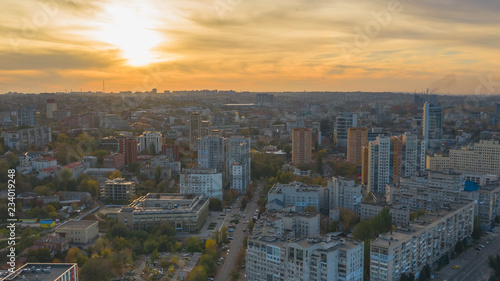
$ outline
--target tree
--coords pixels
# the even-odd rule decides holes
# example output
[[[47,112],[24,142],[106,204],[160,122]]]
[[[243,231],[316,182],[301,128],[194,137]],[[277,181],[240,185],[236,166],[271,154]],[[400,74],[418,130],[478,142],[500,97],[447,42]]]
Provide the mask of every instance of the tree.
[[[208,279],[208,275],[205,269],[201,266],[195,266],[192,271],[188,275],[186,280],[189,281],[205,281]]]
[[[197,252],[202,252],[202,248],[200,239],[196,236],[192,236],[192,237],[187,238],[185,242],[187,251],[192,253]]]
[[[157,166],[155,170],[154,175],[155,185],[157,186],[162,180],[162,173],[161,166]]]
[[[481,228],[481,223],[478,216],[475,216],[474,219],[474,224],[473,229],[472,236],[474,240],[479,240],[481,237],[483,233],[483,232]]]
[[[212,211],[222,211],[222,203],[219,199],[215,198],[210,198],[209,203],[209,210]]]
[[[223,227],[221,230],[221,242],[222,244],[226,244],[230,242],[229,241],[227,237],[227,227]]]
[[[108,177],[111,179],[118,178],[122,178],[122,173],[118,170],[114,170],[114,172]]]
[[[80,272],[80,277],[82,281],[90,281],[99,280],[106,281],[111,280],[112,275],[110,270],[113,266],[110,260],[103,258],[99,257],[97,258],[93,258],[86,262],[83,266]]]
[[[307,206],[304,208],[304,212],[309,213],[317,213],[317,209],[313,206]]]

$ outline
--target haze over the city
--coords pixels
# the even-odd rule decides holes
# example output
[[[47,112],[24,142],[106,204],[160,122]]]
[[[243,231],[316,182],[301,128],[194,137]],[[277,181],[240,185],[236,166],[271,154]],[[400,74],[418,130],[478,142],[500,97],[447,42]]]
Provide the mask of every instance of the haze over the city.
[[[478,90],[483,94],[498,94],[500,90],[481,85],[485,83],[500,80],[498,55],[500,19],[500,2],[496,0],[391,1],[300,0],[254,1],[246,0],[165,1],[157,0],[28,0],[22,1],[9,0],[0,2],[2,21],[0,25],[0,92],[16,91],[20,92],[89,91],[102,91],[104,79],[106,91],[151,90],[212,89],[246,91],[382,91],[422,92],[429,88],[431,92],[447,94],[474,94]]]

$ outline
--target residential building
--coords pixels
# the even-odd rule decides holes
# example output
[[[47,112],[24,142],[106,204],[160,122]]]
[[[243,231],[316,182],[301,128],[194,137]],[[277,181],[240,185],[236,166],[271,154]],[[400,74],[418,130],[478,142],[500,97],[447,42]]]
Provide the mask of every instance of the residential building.
[[[206,197],[211,198],[223,199],[223,190],[222,173],[217,171],[216,169],[184,169],[180,176],[180,194],[202,194]]]
[[[161,154],[165,155],[166,157],[172,161],[179,161],[180,159],[179,153],[180,149],[180,147],[176,145],[163,145],[162,148]]]
[[[37,116],[36,107],[33,105],[30,106],[22,107],[17,110],[17,118],[16,123],[18,127],[21,126],[28,126],[33,127],[37,126]]]
[[[192,151],[196,151],[198,139],[201,137],[201,117],[198,112],[192,112],[190,116],[189,137],[190,150]]]
[[[291,206],[295,206],[295,210],[298,212],[302,212],[306,206],[310,206],[314,207],[318,212],[322,209],[324,197],[324,186],[311,185],[307,185],[303,183],[297,182],[293,182],[288,184],[281,184],[277,183],[269,190],[268,197],[268,202],[270,203],[274,201],[280,202],[279,205],[284,207]]]
[[[122,169],[125,167],[125,157],[123,154],[119,153],[113,153],[113,154],[103,157],[103,167],[106,168],[113,168],[121,170]]]
[[[402,176],[407,177],[411,176],[417,172],[425,171],[425,141],[420,141],[416,136],[406,133],[403,135],[390,137],[380,137],[375,141],[369,142],[368,151],[367,159],[362,163],[368,166],[362,169],[367,171],[367,190],[376,193],[385,193],[385,185],[389,183],[397,183]]]
[[[77,221],[76,220],[72,221],[68,221],[63,224],[55,229],[55,233],[61,237],[65,237],[69,240],[71,244],[81,244],[85,245],[91,243],[96,240],[99,236],[98,221],[88,220],[81,220]]]
[[[245,193],[251,179],[250,145],[250,139],[241,137],[232,137],[226,140],[226,148],[225,152],[226,156],[226,178],[229,182],[231,189],[236,189],[241,193]]]
[[[286,229],[282,217],[267,214],[256,222],[253,232],[248,238],[246,258],[247,280],[252,281],[268,280],[285,281],[307,281],[311,280],[318,281],[324,280],[359,281],[363,280],[363,274],[364,246],[363,242],[340,238],[335,236],[324,236],[308,237],[304,235],[295,237],[295,232]],[[310,215],[309,220],[315,220],[318,215]]]
[[[33,128],[23,129],[12,131],[7,131],[2,134],[4,141],[4,145],[12,149],[16,149],[22,151],[29,149],[31,147],[40,147],[52,141],[52,136],[51,127],[40,126]]]
[[[58,164],[56,159],[52,157],[39,157],[35,159],[31,161],[31,162],[33,169],[33,170],[38,171],[46,168],[53,167],[57,166]]]
[[[72,175],[73,178],[76,179],[82,174],[85,172],[86,168],[81,162],[72,162],[74,163],[70,163],[62,167],[62,169],[66,169],[70,171]]]
[[[46,102],[46,118],[49,119],[53,119],[54,117],[53,113],[57,110],[57,103],[55,99],[47,99]]]
[[[309,128],[296,128],[292,130],[292,162],[296,165],[306,164],[310,164],[312,160],[312,130]]]
[[[399,281],[402,274],[406,274],[413,273],[417,279],[423,267],[428,264],[431,265],[444,255],[453,250],[456,243],[470,236],[473,230],[474,216],[474,204],[471,200],[466,202],[453,202],[436,208],[429,214],[419,218],[410,223],[407,229],[398,229],[382,235],[371,243],[370,281]]]
[[[342,147],[347,147],[348,141],[348,129],[357,127],[357,125],[358,117],[356,113],[348,112],[340,112],[337,117],[335,125],[335,130],[336,142],[337,146]]]
[[[440,146],[444,131],[443,132],[444,119],[443,108],[439,104],[433,103],[425,102],[423,110],[423,136],[426,146],[426,150],[428,147],[435,148],[439,148]]]
[[[427,158],[427,163],[429,168],[435,168],[438,170],[451,169],[458,172],[484,174],[491,174],[500,175],[500,142],[495,140],[480,140],[479,142],[474,144],[473,147],[466,146],[461,149],[450,149],[449,157],[442,157],[436,156]]]
[[[102,200],[108,198],[114,201],[123,200],[128,200],[135,194],[136,182],[134,181],[127,181],[123,178],[113,178],[115,179],[110,179],[101,184],[100,189],[100,196]]]
[[[163,223],[169,223],[176,228],[177,232],[187,232],[199,230],[205,222],[208,215],[209,200],[202,195],[194,197],[180,194],[150,193],[135,200],[127,206],[123,206],[118,213],[118,221],[127,225],[132,229],[141,230],[145,230],[150,229]]]
[[[410,210],[407,206],[403,205],[388,205],[384,203],[377,203],[361,202],[359,208],[359,214],[361,219],[368,219],[373,217],[377,215],[385,208],[389,208],[389,212],[391,215],[393,224],[398,226],[405,227],[410,223]]]
[[[263,94],[257,94],[256,97],[256,104],[260,105],[261,106],[272,107],[274,104],[274,95],[270,94],[265,94],[261,93]]]
[[[69,244],[70,242],[68,238],[63,237],[56,235],[49,235],[51,234],[43,236],[39,239],[35,240],[33,243],[33,245],[39,248],[45,247],[50,249],[50,251],[57,253],[61,253],[66,251],[69,250]]]
[[[119,139],[118,140],[118,153],[123,154],[125,159],[125,165],[128,166],[129,164],[137,161],[137,152],[138,148],[137,141],[133,138],[121,138]]]
[[[0,281],[24,281],[28,280],[47,281],[78,281],[78,265],[75,263],[26,263],[19,268],[14,272],[9,274],[5,277],[0,277]]]
[[[357,213],[359,205],[362,200],[362,185],[355,185],[355,181],[339,177],[333,177],[331,181],[328,181],[327,185],[328,193],[328,198],[329,204],[328,209],[335,209],[342,208],[351,210]]]
[[[222,173],[224,165],[224,138],[215,136],[206,136],[198,139],[198,168],[205,169],[216,169],[216,171]]]
[[[353,127],[348,129],[347,136],[347,161],[354,164],[360,164],[362,161],[362,148],[368,145],[368,130],[365,128],[357,128]]]
[[[157,132],[145,131],[142,135],[138,137],[138,151],[141,152],[148,152],[156,154],[160,154],[163,143],[163,137],[161,133]]]

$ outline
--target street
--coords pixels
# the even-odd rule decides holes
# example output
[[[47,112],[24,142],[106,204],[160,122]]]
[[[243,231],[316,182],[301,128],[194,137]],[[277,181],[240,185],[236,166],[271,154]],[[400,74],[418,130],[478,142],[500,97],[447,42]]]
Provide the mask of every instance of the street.
[[[234,267],[239,252],[243,245],[243,239],[246,234],[247,236],[248,230],[246,232],[242,232],[244,228],[247,228],[246,221],[251,219],[254,213],[257,209],[258,192],[261,190],[259,188],[256,193],[247,205],[247,206],[244,212],[242,212],[242,216],[238,225],[237,223],[235,230],[233,234],[233,238],[228,245],[229,253],[224,254],[221,256],[225,259],[219,268],[218,272],[215,279],[217,281],[225,281],[229,280],[229,275],[231,271]],[[231,218],[231,214],[236,214],[239,212],[239,208],[233,206],[232,211],[228,213],[228,218]],[[239,201],[234,205],[238,207]],[[231,220],[226,220],[226,225]],[[244,213],[245,217],[242,217]]]
[[[439,280],[449,280],[464,281],[475,280],[480,281],[489,279],[490,270],[488,256],[498,254],[500,251],[500,239],[497,234],[498,230],[493,233],[488,232],[488,234],[483,236],[481,239],[465,252],[461,254],[459,258],[450,261],[450,264],[444,268],[434,276]],[[480,244],[484,245],[485,247],[479,251],[475,249]],[[451,269],[455,265],[459,265],[460,269]],[[487,242],[491,237],[493,238],[488,245]]]

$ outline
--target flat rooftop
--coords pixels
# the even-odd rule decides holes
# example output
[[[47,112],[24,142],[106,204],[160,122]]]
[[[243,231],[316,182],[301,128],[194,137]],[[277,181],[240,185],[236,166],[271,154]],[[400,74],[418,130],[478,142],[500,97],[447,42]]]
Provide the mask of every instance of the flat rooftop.
[[[97,223],[97,220],[81,220],[79,221],[69,221],[57,228],[58,229],[69,229],[80,230],[84,230],[91,226],[95,223]]]
[[[0,281],[24,281],[23,277],[26,278],[26,281],[32,281],[36,280],[41,281],[52,281],[56,280],[73,266],[76,266],[76,264],[71,263],[65,264],[67,263],[29,263],[24,265],[18,269],[13,273],[4,278],[0,278]]]

